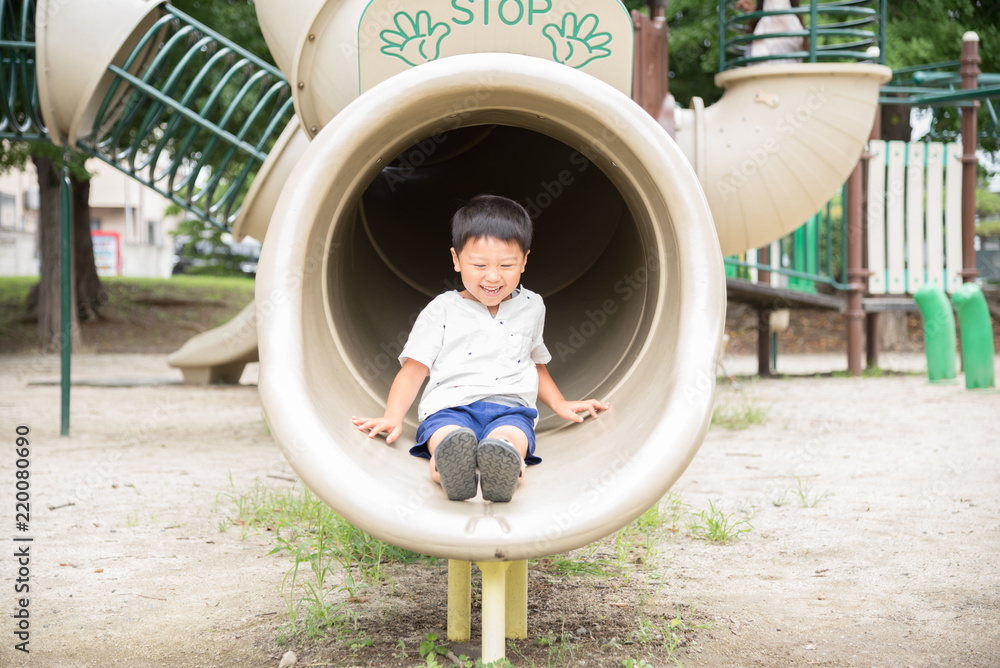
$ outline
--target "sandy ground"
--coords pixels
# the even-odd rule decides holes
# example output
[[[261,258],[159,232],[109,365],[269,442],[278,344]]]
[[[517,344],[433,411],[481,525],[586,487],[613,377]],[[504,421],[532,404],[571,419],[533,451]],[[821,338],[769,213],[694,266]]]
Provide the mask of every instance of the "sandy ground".
[[[679,534],[661,543],[657,562],[664,584],[657,594],[708,624],[678,656],[687,666],[959,666],[1000,667],[1000,393],[929,384],[919,374],[866,379],[797,377],[720,386],[719,404],[750,402],[767,410],[765,422],[742,431],[712,430],[697,457],[673,490],[695,512],[714,505],[753,524],[742,540],[721,545]],[[250,367],[241,387],[187,388],[157,354],[75,357],[74,380],[105,383],[73,387],[71,437],[59,437],[59,387],[36,383],[58,379],[58,358],[0,356],[0,438],[7,442],[0,460],[0,536],[7,547],[0,554],[4,615],[0,622],[0,666],[276,666],[285,649],[275,641],[286,607],[278,592],[288,558],[270,554],[270,536],[219,530],[231,512],[229,496],[247,490],[257,478],[279,487],[288,469],[264,426]],[[30,427],[31,513],[28,532],[15,526],[15,428]],[[779,357],[779,373],[811,373],[843,369],[846,362],[839,356]],[[18,599],[28,597],[30,654],[15,651]],[[15,594],[19,566],[13,553],[29,546],[30,593]],[[602,655],[601,665],[620,665],[622,657],[644,657],[647,648],[635,645]],[[881,360],[883,367],[920,370],[920,355]],[[753,371],[754,359],[728,359],[731,374]],[[571,665],[595,663],[579,652]],[[154,384],[113,386],[128,379]],[[648,651],[652,666],[663,655]]]

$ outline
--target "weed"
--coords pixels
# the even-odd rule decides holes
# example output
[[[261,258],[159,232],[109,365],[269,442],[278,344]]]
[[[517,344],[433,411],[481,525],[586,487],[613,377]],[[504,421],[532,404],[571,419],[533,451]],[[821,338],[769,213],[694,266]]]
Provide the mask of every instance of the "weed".
[[[682,500],[679,494],[671,491],[660,502],[661,512],[662,524],[667,526],[667,530],[676,533],[678,530],[678,525],[681,520],[688,512],[688,506]]]
[[[713,410],[711,425],[730,430],[744,430],[753,425],[762,423],[767,415],[767,409],[758,405],[755,399],[745,398],[742,403],[717,405]]]
[[[576,649],[572,644],[573,636],[565,631],[565,613],[563,613],[562,620],[562,627],[558,635],[550,629],[545,635],[539,637],[534,641],[537,646],[548,649],[548,654],[546,662],[546,666],[559,666],[566,665],[573,659]]]
[[[420,655],[426,661],[425,665],[429,668],[437,668],[441,666],[437,661],[438,656],[445,656],[448,652],[448,648],[444,646],[435,644],[438,637],[434,632],[427,635],[425,640],[421,642],[419,649]]]
[[[724,544],[731,540],[739,540],[742,534],[752,530],[752,526],[747,519],[733,520],[734,513],[726,514],[721,510],[715,507],[714,502],[710,501],[710,508],[693,515],[689,527],[691,534],[696,538]]]
[[[800,499],[801,507],[807,508],[811,508],[816,506],[825,498],[829,495],[829,492],[817,493],[812,490],[808,484],[803,482],[800,478],[796,478],[797,484],[797,488],[796,493]]]
[[[750,501],[749,497],[744,499],[743,503],[740,508],[739,512],[744,515],[747,520],[751,520],[755,518],[758,509]]]
[[[345,639],[345,644],[350,651],[355,655],[361,649],[373,646],[373,641],[365,635],[361,635],[351,638],[349,637]]]
[[[232,525],[240,526],[244,539],[250,531],[273,530],[275,544],[270,554],[288,553],[293,562],[282,581],[281,588],[291,626],[290,633],[303,632],[310,638],[325,635],[328,629],[334,629],[343,637],[345,626],[354,620],[343,604],[330,599],[333,593],[344,590],[350,598],[356,596],[361,589],[377,583],[392,583],[387,567],[395,563],[406,564],[425,559],[422,555],[391,546],[376,539],[341,518],[309,490],[299,484],[278,490],[266,487],[258,481],[243,494],[230,493],[220,495],[216,500],[227,499],[236,516],[228,523],[219,523],[220,532]],[[351,637],[345,640],[353,652],[364,646],[365,638]]]
[[[625,668],[653,668],[653,665],[648,663],[643,659],[637,659],[627,658],[622,661],[622,666]]]
[[[126,523],[129,528],[136,528],[139,524],[139,517],[137,512],[127,514]]]
[[[615,565],[606,560],[592,558],[593,553],[596,548],[592,547],[589,554],[584,559],[576,559],[566,555],[553,555],[531,562],[554,576],[575,577],[590,575],[603,578],[608,577],[612,574],[610,570]]]

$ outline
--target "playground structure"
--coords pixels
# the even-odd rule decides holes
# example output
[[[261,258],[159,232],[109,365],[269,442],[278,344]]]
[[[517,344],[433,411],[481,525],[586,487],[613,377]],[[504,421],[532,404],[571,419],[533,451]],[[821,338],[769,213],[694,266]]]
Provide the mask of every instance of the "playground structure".
[[[633,64],[634,21],[655,35],[664,17],[629,16],[615,0],[588,2],[585,14],[547,8],[487,16],[431,2],[394,12],[386,2],[312,2],[290,16],[276,1],[257,0],[260,23],[282,74],[163,3],[128,0],[97,4],[80,1],[39,4],[35,21],[29,3],[3,2],[1,15],[23,27],[3,76],[19,73],[3,117],[23,136],[34,134],[83,149],[141,179],[193,213],[264,241],[255,305],[223,329],[198,337],[172,359],[203,379],[234,378],[260,347],[260,392],[272,433],[303,481],[345,518],[386,542],[453,560],[454,638],[468,633],[468,561],[483,568],[484,660],[502,657],[504,632],[524,636],[524,560],[581,547],[627,524],[663,496],[695,454],[709,422],[725,305],[722,256],[771,242],[814,213],[853,168],[869,133],[886,67],[863,62],[762,65],[719,74],[726,93],[718,103],[655,118],[629,98],[637,79]],[[538,428],[547,463],[509,504],[451,503],[427,482],[422,464],[407,455],[405,438],[392,447],[366,443],[348,422],[350,413],[380,412],[401,340],[420,305],[451,284],[440,225],[457,201],[489,189],[525,201],[536,216],[535,258],[525,280],[548,300],[547,343],[556,355],[550,368],[567,395],[606,397],[615,408],[596,422],[563,426],[544,414]],[[863,50],[841,46],[829,52],[856,61],[871,60]],[[781,193],[775,188],[791,176],[804,187]],[[822,35],[814,27],[813,51],[822,53]],[[30,68],[35,49],[46,70]],[[863,18],[879,25],[877,9]]]
[[[961,136],[932,134],[928,142],[880,141],[878,121],[856,171],[832,200],[793,234],[764,246],[726,258],[729,298],[751,304],[758,311],[758,371],[762,376],[771,373],[777,353],[777,337],[768,335],[771,313],[801,308],[833,309],[848,315],[848,368],[855,376],[861,373],[863,348],[868,367],[878,366],[878,326],[880,313],[919,310],[912,296],[928,284],[953,293],[977,275],[974,243],[976,146],[978,137],[995,139],[999,127],[996,104],[1000,94],[1000,75],[979,72],[978,36],[968,32],[963,39],[961,60],[900,69],[882,90],[879,107],[901,104],[929,107],[933,111],[957,107],[961,109]],[[720,67],[741,62],[739,48],[730,47],[731,58],[720,57]],[[977,128],[977,104],[982,106],[985,123]],[[989,317],[976,327],[990,327]],[[811,13],[811,8],[799,8],[798,13]],[[745,19],[738,17],[731,22],[737,25]]]

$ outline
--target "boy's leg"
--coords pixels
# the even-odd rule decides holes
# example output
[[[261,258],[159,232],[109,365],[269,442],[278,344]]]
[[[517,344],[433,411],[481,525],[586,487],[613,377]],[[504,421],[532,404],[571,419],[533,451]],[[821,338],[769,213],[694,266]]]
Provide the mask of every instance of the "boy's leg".
[[[436,466],[436,462],[435,451],[440,443],[448,434],[461,428],[459,425],[447,425],[439,428],[433,433],[427,443],[428,452],[430,453],[430,473],[432,478],[435,482],[440,483],[440,476]]]
[[[477,439],[475,433],[469,428],[447,425],[435,430],[428,442],[428,450],[431,455],[430,466],[431,478],[441,485],[450,500],[465,500],[476,496],[478,490],[477,461]]]
[[[525,470],[524,460],[528,451],[528,436],[520,429],[511,425],[505,425],[492,430],[486,438],[503,440],[509,442],[517,451],[521,459],[521,472]]]
[[[524,467],[524,458],[528,451],[528,436],[520,429],[511,425],[503,425],[494,429],[478,444],[477,457],[484,500],[496,502],[509,502],[519,484]]]

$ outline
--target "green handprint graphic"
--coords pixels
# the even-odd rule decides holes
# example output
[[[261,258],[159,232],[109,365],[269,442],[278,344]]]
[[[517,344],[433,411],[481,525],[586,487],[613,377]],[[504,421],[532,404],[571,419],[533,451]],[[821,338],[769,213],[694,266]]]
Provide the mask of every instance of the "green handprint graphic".
[[[438,59],[441,40],[450,33],[450,26],[443,22],[432,25],[428,11],[418,11],[415,19],[404,12],[395,13],[394,20],[397,30],[383,30],[380,35],[385,45],[381,49],[381,53],[399,58],[411,66],[418,65]]]
[[[556,24],[549,24],[544,27],[543,33],[553,45],[553,60],[577,69],[596,59],[607,57],[612,52],[605,46],[613,40],[611,34],[606,32],[596,32],[598,25],[598,18],[593,14],[588,14],[579,21],[573,12],[564,14],[562,28]]]

